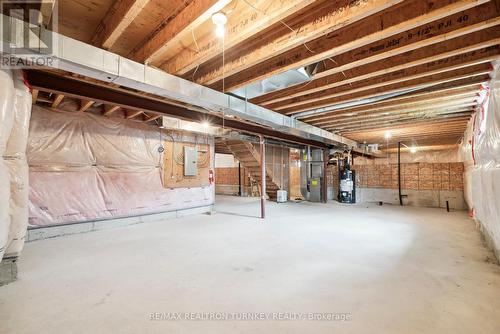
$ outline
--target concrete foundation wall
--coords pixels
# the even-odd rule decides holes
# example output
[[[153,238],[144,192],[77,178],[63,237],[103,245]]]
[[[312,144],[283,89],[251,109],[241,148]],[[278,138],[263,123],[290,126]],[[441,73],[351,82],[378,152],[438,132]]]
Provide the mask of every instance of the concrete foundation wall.
[[[401,180],[402,194],[406,195],[403,199],[403,204],[412,206],[445,208],[448,200],[450,209],[459,210],[466,210],[467,206],[464,198],[463,183],[463,176],[464,168],[463,163],[458,161],[457,150],[447,150],[447,151],[408,153],[401,154]],[[358,203],[373,202],[379,202],[395,204],[399,205],[398,181],[399,182],[398,172],[397,155],[391,154],[386,158],[370,159],[362,158],[356,158],[353,168],[356,172],[356,198]]]
[[[402,194],[407,196],[403,200],[403,205],[426,207],[437,207],[446,208],[446,201],[448,201],[450,209],[459,210],[467,210],[467,206],[464,199],[463,191],[455,190],[409,190],[402,190]],[[380,202],[399,205],[399,198],[398,189],[380,188],[356,188],[356,195],[357,203],[370,203]]]
[[[215,190],[217,195],[228,195],[235,196],[239,194],[239,186],[237,185],[230,185],[220,184],[216,184]]]
[[[239,180],[238,175],[239,167],[215,167],[215,190],[216,194],[221,195],[239,195]],[[245,196],[250,192],[250,181],[244,168],[241,168],[241,174],[240,176],[242,185],[241,186],[242,195]]]
[[[35,105],[30,124],[28,151],[30,189],[29,226],[47,226],[153,214],[159,212],[173,211],[214,204],[215,187],[208,184],[208,169],[214,167],[213,138],[206,139],[209,146],[204,164],[198,162],[199,174],[196,178],[184,179],[183,168],[177,161],[171,164],[165,162],[183,159],[178,157],[184,145],[193,146],[198,141],[194,133],[160,130],[156,127],[116,117],[105,118],[89,113],[57,113]],[[164,176],[168,174],[168,168],[172,168],[170,178]],[[161,152],[160,147],[172,147]],[[206,176],[200,173],[206,170]]]
[[[417,163],[401,163],[401,188],[411,190],[458,190],[463,191],[463,172],[464,168],[462,163],[426,163],[421,162]],[[372,165],[355,165],[351,168],[356,171],[356,185],[361,188],[387,188],[398,189],[398,164],[387,164],[383,165],[375,164]]]
[[[28,230],[26,241],[32,241],[79,233],[89,232],[138,224],[177,218],[194,214],[213,213],[213,205],[204,206],[172,211],[132,217],[128,217],[113,219],[92,221],[80,223],[75,223],[63,225],[58,225],[42,227],[30,227]]]
[[[237,196],[239,193],[239,183],[238,170],[239,172],[238,162],[233,155],[223,154],[216,153],[215,158],[215,193],[218,195],[226,195]],[[241,166],[241,175],[240,175],[242,186],[242,195],[247,195],[250,184],[244,168]]]

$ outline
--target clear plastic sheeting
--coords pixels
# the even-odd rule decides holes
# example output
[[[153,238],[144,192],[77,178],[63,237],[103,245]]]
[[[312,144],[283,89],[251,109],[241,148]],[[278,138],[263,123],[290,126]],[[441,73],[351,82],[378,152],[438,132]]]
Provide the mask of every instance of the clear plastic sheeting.
[[[284,146],[266,145],[266,170],[267,174],[271,177],[275,184],[282,190],[289,191],[289,148]],[[258,145],[256,148],[258,149]]]
[[[486,99],[482,106],[475,114],[469,123],[460,150],[465,165],[464,186],[465,199],[475,218],[480,224],[487,241],[496,252],[497,258],[500,254],[500,130],[500,82],[499,67],[496,63],[495,70],[495,75],[490,83]]]
[[[14,76],[15,98],[13,117],[13,125],[4,155],[6,164],[9,168],[10,180],[10,227],[6,252],[6,256],[11,257],[18,256],[23,248],[28,224],[28,195],[29,191],[28,174],[28,166],[26,156],[26,151],[29,129],[29,124],[31,112],[32,98],[28,88],[25,84],[23,79],[22,72],[16,71]]]
[[[30,225],[43,226],[58,224],[133,216],[210,205],[214,203],[214,186],[190,188],[165,189],[162,184],[161,171],[162,154],[158,150],[165,140],[170,140],[171,136],[160,129],[140,123],[118,119],[109,119],[87,113],[57,113],[34,105],[32,115],[28,151],[28,158],[30,166]],[[182,140],[196,139],[183,137]]]
[[[0,70],[0,262],[4,255],[7,247],[10,224],[9,204],[10,202],[10,182],[9,169],[6,163],[4,155],[5,155],[8,141],[11,133],[14,119],[13,116],[14,101],[15,95],[14,85],[11,71],[5,70]]]

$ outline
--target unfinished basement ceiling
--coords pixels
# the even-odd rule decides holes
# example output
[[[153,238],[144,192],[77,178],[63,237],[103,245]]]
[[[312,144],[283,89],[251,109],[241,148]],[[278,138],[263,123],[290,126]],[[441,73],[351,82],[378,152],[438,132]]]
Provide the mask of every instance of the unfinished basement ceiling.
[[[246,89],[252,91],[251,102],[288,116],[297,116],[300,120],[357,141],[392,147],[399,141],[429,148],[457,144],[461,139],[467,122],[477,106],[492,69],[491,63],[497,60],[500,54],[500,0],[341,0],[337,1],[311,0],[178,0],[165,2],[157,0],[100,0],[84,4],[71,0],[60,0],[60,33],[108,50],[217,90],[240,94]],[[312,77],[304,82],[292,82],[260,90],[265,82],[287,78],[287,71],[306,68]],[[216,35],[211,15],[220,11],[227,15],[224,41]],[[329,111],[331,106],[348,105]],[[384,138],[387,131],[391,131],[391,138]],[[375,101],[360,105],[360,101]]]

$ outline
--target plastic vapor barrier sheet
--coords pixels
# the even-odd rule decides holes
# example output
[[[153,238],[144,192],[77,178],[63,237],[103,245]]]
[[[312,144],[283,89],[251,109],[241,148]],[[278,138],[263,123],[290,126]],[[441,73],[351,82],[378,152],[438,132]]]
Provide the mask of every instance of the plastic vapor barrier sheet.
[[[0,120],[0,257],[17,257],[23,248],[28,222],[28,193],[29,189],[28,178],[28,166],[26,158],[26,150],[31,109],[31,95],[27,86],[25,85],[21,71],[0,71]]]
[[[464,183],[464,192],[466,201],[469,207],[474,212],[474,217],[478,220],[496,251],[500,250],[500,124],[500,82],[498,64],[495,68],[496,77],[494,76],[489,86],[489,90],[485,90],[486,99],[482,106],[475,114],[469,123],[460,150],[465,164]]]
[[[162,187],[162,155],[170,152],[159,153],[159,146],[170,137],[161,134],[159,128],[136,122],[113,118],[106,118],[88,113],[58,113],[34,105],[31,121],[28,149],[28,159],[30,167],[30,225],[42,226],[122,217],[169,211],[214,204],[214,186],[170,189]]]

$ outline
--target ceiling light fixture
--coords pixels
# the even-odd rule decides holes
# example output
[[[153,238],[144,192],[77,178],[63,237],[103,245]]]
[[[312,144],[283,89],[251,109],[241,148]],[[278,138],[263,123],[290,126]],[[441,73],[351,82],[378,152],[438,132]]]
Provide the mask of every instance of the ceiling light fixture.
[[[416,153],[417,151],[417,147],[413,146],[410,148],[410,152],[412,153]]]
[[[386,131],[384,135],[385,139],[388,139],[392,137],[392,135],[390,131]]]
[[[224,26],[227,22],[227,16],[222,12],[217,12],[212,15],[212,20],[215,25],[220,25]]]
[[[219,26],[218,24],[215,29],[215,33],[217,37],[222,38],[225,36],[225,27],[223,26]]]
[[[222,38],[224,37],[225,33],[225,26],[227,22],[227,16],[223,13],[221,12],[217,12],[212,15],[212,21],[216,26],[215,33],[217,37]]]

